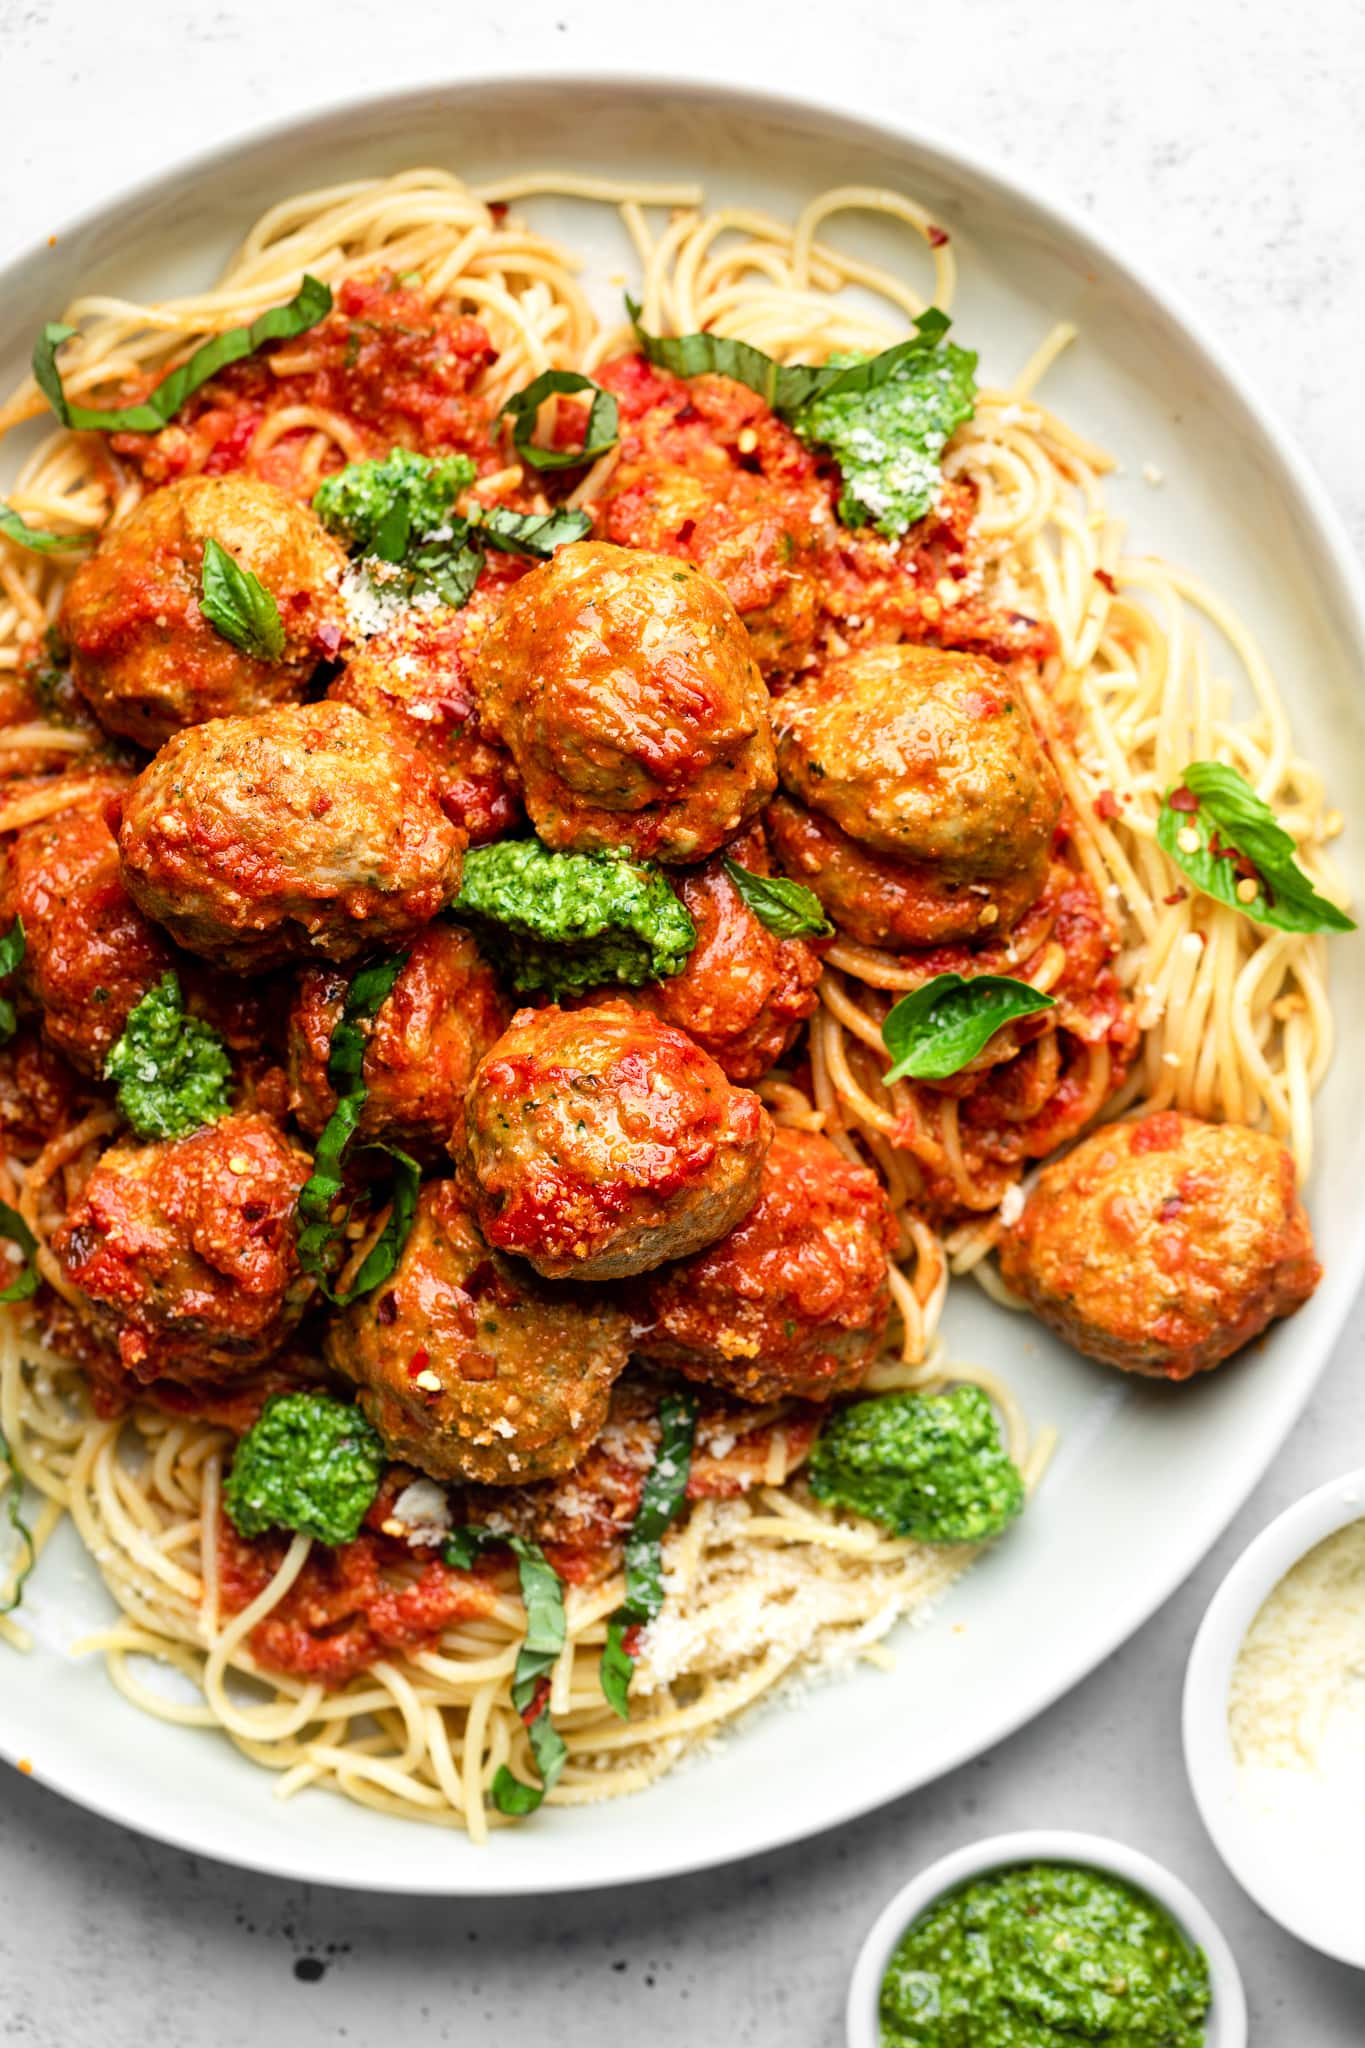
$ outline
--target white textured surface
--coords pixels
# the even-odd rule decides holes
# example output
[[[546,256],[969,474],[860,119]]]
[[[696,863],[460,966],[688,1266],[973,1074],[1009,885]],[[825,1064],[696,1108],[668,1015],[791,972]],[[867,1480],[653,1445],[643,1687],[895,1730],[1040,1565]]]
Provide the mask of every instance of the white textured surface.
[[[1355,210],[1365,164],[1357,108],[1365,35],[1354,0],[1288,10],[1264,0],[1147,0],[1141,11],[1076,0],[960,0],[941,8],[892,0],[772,7],[703,0],[648,20],[640,4],[522,1],[494,19],[402,0],[157,9],[68,0],[0,0],[0,167],[6,199],[0,262],[80,207],[179,154],[320,99],[468,71],[635,66],[816,92],[942,129],[1068,196],[1187,294],[1291,422],[1365,544],[1365,411],[1359,403],[1364,260]],[[1035,1824],[1121,1834],[1171,1864],[1204,1894],[1233,1942],[1248,1982],[1257,2048],[1342,2048],[1365,2041],[1365,1979],[1316,1958],[1265,1922],[1224,1875],[1190,1808],[1178,1751],[1178,1686],[1193,1626],[1225,1563],[1280,1505],[1365,1453],[1357,1334],[1334,1363],[1311,1413],[1225,1543],[1165,1612],[1085,1686],[1023,1735],[924,1794],[838,1834],[723,1874],[625,1894],[477,1907],[334,1896],[225,1872],[117,1833],[18,1779],[0,1782],[0,2039],[56,2044],[98,2028],[106,2048],[233,2041],[462,2043],[542,2035],[575,2045],[638,2029],[658,2044],[835,2042],[848,1963],[881,1901],[912,1867],[977,1834]],[[301,1956],[328,1964],[320,1983],[292,1975]]]

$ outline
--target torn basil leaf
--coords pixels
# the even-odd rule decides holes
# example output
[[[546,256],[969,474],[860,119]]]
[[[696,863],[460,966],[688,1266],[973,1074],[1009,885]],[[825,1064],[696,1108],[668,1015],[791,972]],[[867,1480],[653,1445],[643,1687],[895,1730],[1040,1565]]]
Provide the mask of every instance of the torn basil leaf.
[[[78,330],[58,322],[45,325],[33,350],[32,369],[36,382],[62,424],[74,430],[158,432],[194,392],[223,368],[253,353],[269,341],[293,339],[319,323],[332,308],[332,291],[316,278],[306,273],[298,292],[288,303],[269,309],[248,326],[228,330],[207,340],[181,365],[169,373],[143,401],[123,407],[93,408],[66,398],[56,360],[57,349]]]
[[[37,1293],[41,1280],[36,1261],[37,1242],[28,1225],[16,1209],[0,1200],[0,1236],[16,1244],[24,1255],[24,1266],[17,1276],[0,1293],[0,1304],[12,1304],[30,1299]]]
[[[23,960],[26,948],[26,936],[22,918],[16,915],[12,925],[0,937],[0,980],[6,979],[17,971]],[[0,1044],[8,1043],[17,1029],[17,1013],[15,1003],[9,995],[0,996]]]
[[[42,554],[66,551],[88,545],[92,537],[86,534],[56,535],[31,526],[5,500],[0,500],[0,534],[28,551]]]
[[[727,855],[723,862],[726,873],[745,905],[764,927],[779,938],[828,937],[833,935],[834,927],[825,914],[817,896],[806,886],[782,877],[763,876],[745,868]]]
[[[199,601],[200,610],[215,630],[250,657],[263,662],[279,662],[285,651],[285,634],[276,599],[251,570],[245,569],[212,536],[204,544]]]
[[[559,546],[581,539],[591,531],[591,519],[584,511],[564,508],[545,514],[520,514],[503,507],[494,507],[477,514],[470,525],[474,535],[496,550],[537,560],[547,560]]]
[[[512,1682],[513,1705],[526,1722],[533,1757],[541,1776],[541,1785],[527,1785],[504,1764],[495,1775],[491,1790],[494,1806],[507,1817],[522,1817],[536,1810],[557,1780],[567,1756],[567,1748],[551,1721],[545,1696],[550,1674],[566,1642],[566,1624],[563,1583],[537,1544],[515,1535],[504,1535],[482,1527],[469,1526],[453,1531],[442,1556],[455,1569],[469,1570],[480,1550],[504,1548],[517,1558],[519,1584],[527,1619],[526,1633],[517,1655]]]
[[[1188,765],[1180,782],[1167,793],[1157,824],[1157,842],[1183,874],[1204,893],[1263,924],[1291,933],[1356,930],[1355,920],[1319,894],[1297,861],[1296,844],[1238,770],[1214,761],[1196,761]]]
[[[1055,1007],[1054,999],[1028,984],[1008,976],[984,975],[970,978],[951,972],[939,974],[898,1001],[884,1020],[881,1036],[894,1064],[882,1078],[885,1085],[904,1077],[937,1081],[957,1073],[979,1055],[996,1032],[1010,1022]]]
[[[576,371],[547,370],[506,401],[501,411],[513,419],[513,444],[519,456],[538,470],[545,471],[576,467],[597,459],[617,444],[619,421],[617,398]],[[594,394],[586,417],[582,447],[577,449],[540,446],[532,439],[541,405],[552,395],[590,392]]]
[[[603,1694],[614,1711],[625,1720],[629,1715],[629,1690],[636,1660],[624,1641],[629,1631],[655,1620],[664,1603],[662,1539],[684,1501],[688,1484],[699,1403],[692,1391],[672,1391],[664,1395],[659,1406],[660,1440],[625,1547],[626,1598],[610,1618],[599,1673]]]

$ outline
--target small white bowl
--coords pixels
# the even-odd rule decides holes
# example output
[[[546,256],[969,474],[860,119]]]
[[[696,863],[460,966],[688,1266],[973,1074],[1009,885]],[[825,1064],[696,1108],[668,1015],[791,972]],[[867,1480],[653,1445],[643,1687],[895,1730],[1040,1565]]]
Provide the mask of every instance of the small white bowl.
[[[1212,1995],[1207,2025],[1207,2048],[1247,2048],[1247,2011],[1240,1974],[1230,1948],[1211,1915],[1189,1888],[1158,1862],[1119,1841],[1074,1831],[1031,1830],[989,1838],[955,1851],[922,1871],[892,1898],[871,1929],[855,1965],[850,1985],[846,2016],[848,2048],[880,2048],[879,1990],[893,1951],[909,1925],[941,1895],[985,1873],[1031,1863],[1074,1865],[1113,1875],[1147,1894],[1169,1914],[1192,1944],[1203,1950],[1209,1965]]]
[[[1321,1541],[1353,1521],[1365,1519],[1365,1467],[1326,1484],[1287,1509],[1254,1540],[1232,1568],[1212,1600],[1195,1639],[1187,1667],[1183,1705],[1184,1754],[1192,1792],[1206,1828],[1229,1870],[1265,1913],[1305,1943],[1355,1968],[1365,1968],[1365,1919],[1360,1912],[1358,1888],[1334,1889],[1326,1872],[1315,1882],[1321,1868],[1306,1834],[1302,1857],[1285,1852],[1294,1840],[1284,1823],[1271,1825],[1247,1804],[1240,1787],[1227,1719],[1232,1674],[1242,1642],[1261,1605],[1286,1573]]]

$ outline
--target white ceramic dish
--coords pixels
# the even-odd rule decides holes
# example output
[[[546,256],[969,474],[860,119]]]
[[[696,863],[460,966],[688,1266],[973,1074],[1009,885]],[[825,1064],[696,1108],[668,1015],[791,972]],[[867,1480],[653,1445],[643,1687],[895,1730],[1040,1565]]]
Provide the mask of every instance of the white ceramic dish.
[[[1007,1368],[1031,1415],[1060,1425],[1063,1445],[1030,1516],[957,1590],[930,1627],[903,1632],[895,1675],[864,1670],[756,1719],[716,1754],[639,1797],[594,1810],[549,1811],[476,1852],[461,1836],[390,1821],[318,1792],[277,1805],[270,1780],[213,1735],[167,1727],[124,1706],[95,1662],[73,1663],[64,1649],[109,1610],[95,1573],[68,1530],[51,1549],[25,1607],[40,1641],[29,1659],[6,1655],[0,1680],[0,1748],[69,1796],[137,1828],[207,1854],[309,1880],[434,1893],[548,1892],[645,1879],[726,1861],[816,1832],[924,1783],[995,1742],[1083,1677],[1170,1595],[1240,1505],[1302,1408],[1354,1295],[1365,1255],[1354,1220],[1365,1142],[1348,1075],[1339,1069],[1323,1102],[1321,1159],[1313,1194],[1327,1277],[1310,1307],[1250,1357],[1199,1385],[1153,1388],[1091,1366],[965,1286],[946,1318],[950,1346]],[[343,178],[434,161],[481,180],[539,163],[586,172],[706,179],[710,193],[789,214],[819,188],[850,181],[903,186],[922,196],[953,233],[963,277],[954,317],[994,379],[1012,372],[1059,317],[1075,320],[1083,338],[1048,380],[1051,402],[1124,459],[1112,491],[1137,544],[1191,563],[1242,608],[1289,687],[1307,751],[1331,771],[1334,801],[1359,812],[1365,598],[1333,513],[1296,451],[1192,321],[1077,220],[948,146],[811,106],[702,85],[561,78],[463,83],[334,109],[171,171],[81,220],[2,274],[0,375],[17,376],[37,330],[79,288],[142,294],[209,281],[248,223],[283,194]],[[632,259],[611,217],[576,203],[528,202],[526,212],[586,251],[594,296],[614,311]],[[1346,1017],[1365,1008],[1365,947],[1333,941],[1337,994]],[[907,246],[881,224],[841,223],[850,246],[895,262]],[[1159,491],[1139,480],[1143,463],[1165,472]]]
[[[1311,1838],[1281,1817],[1270,1823],[1249,1806],[1240,1789],[1228,1724],[1228,1698],[1233,1669],[1245,1635],[1272,1589],[1308,1552],[1338,1530],[1365,1517],[1365,1467],[1322,1486],[1287,1509],[1258,1536],[1235,1563],[1210,1603],[1191,1651],[1184,1690],[1183,1731],[1186,1768],[1203,1821],[1229,1869],[1263,1911],[1308,1945],[1359,1969],[1365,1969],[1365,1921],[1361,1916],[1358,1884],[1341,1884],[1341,1864],[1334,1870],[1315,1856]]]
[[[846,2009],[847,2048],[880,2048],[879,1998],[883,1976],[902,1934],[939,1896],[984,1874],[1030,1863],[1075,1864],[1113,1875],[1140,1889],[1160,1905],[1208,1959],[1212,1996],[1208,2018],[1206,2048],[1246,2048],[1247,2016],[1243,1986],[1233,1953],[1209,1911],[1185,1884],[1152,1858],[1116,1840],[1071,1831],[1027,1830],[971,1844],[930,1865],[893,1896],[869,1932],[853,1970]]]

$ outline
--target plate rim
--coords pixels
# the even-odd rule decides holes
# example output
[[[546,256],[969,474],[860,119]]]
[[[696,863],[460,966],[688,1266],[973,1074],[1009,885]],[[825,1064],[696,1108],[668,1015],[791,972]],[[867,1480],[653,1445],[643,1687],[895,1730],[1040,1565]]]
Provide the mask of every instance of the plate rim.
[[[472,105],[491,90],[667,93],[675,100],[707,102],[791,122],[834,122],[884,150],[936,159],[946,176],[986,182],[1003,198],[1028,207],[1074,246],[1116,272],[1177,329],[1183,347],[1226,388],[1260,430],[1307,523],[1327,580],[1335,580],[1350,641],[1365,664],[1365,575],[1335,501],[1280,412],[1177,288],[1130,254],[1122,240],[1089,221],[1047,183],[932,125],[862,108],[853,97],[751,87],[697,72],[682,77],[632,64],[599,63],[530,70],[491,62],[474,73],[322,99],[299,110],[249,124],[226,139],[174,159],[61,220],[54,230],[0,260],[0,288],[16,272],[60,258],[66,241],[90,234],[179,180],[197,182],[260,151],[330,128],[350,114],[385,112],[400,125],[403,109],[442,101]],[[1239,1470],[1200,1529],[1197,1549],[1117,1609],[1113,1621],[1065,1661],[1065,1673],[1003,1709],[988,1743],[970,1737],[939,1752],[928,1770],[911,1767],[874,1792],[846,1794],[835,1811],[791,1812],[744,1847],[676,1847],[628,1876],[584,1870],[540,1884],[499,1871],[493,1842],[484,1870],[438,1878],[404,1874],[400,1860],[365,1873],[341,1870],[311,1851],[308,1836],[281,1833],[276,1856],[233,1850],[206,1836],[189,1819],[199,1803],[186,1803],[184,1824],[145,1818],[112,1772],[93,1788],[72,1771],[31,1774],[45,1789],[133,1833],[232,1867],[292,1881],[398,1896],[473,1898],[564,1895],[680,1876],[739,1863],[817,1836],[908,1796],[1018,1732],[1082,1682],[1154,1616],[1202,1562],[1261,1480],[1314,1394],[1365,1277],[1365,1233],[1360,1233],[1319,1289],[1312,1362],[1262,1418],[1255,1454]],[[23,1744],[12,1739],[0,1713],[0,1757],[17,1765]]]

